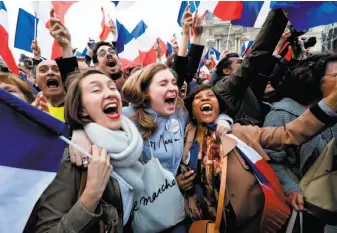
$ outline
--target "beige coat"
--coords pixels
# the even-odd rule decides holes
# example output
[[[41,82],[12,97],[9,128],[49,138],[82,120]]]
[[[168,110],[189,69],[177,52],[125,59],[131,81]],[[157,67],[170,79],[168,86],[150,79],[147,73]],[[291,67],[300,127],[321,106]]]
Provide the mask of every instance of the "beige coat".
[[[228,223],[228,225],[236,224],[236,232],[245,233],[274,232],[265,230],[261,224],[264,209],[265,199],[264,194],[255,176],[252,172],[235,147],[237,142],[231,138],[226,136],[221,136],[224,153],[228,155],[227,179],[226,190],[226,205],[230,201],[235,213],[236,222]],[[314,135],[318,133],[325,125],[314,117],[309,110],[294,121],[287,124],[283,127],[267,127],[261,128],[254,126],[243,126],[239,124],[234,124],[232,128],[232,134],[234,135],[258,152],[265,160],[269,160],[268,156],[265,152],[263,148],[267,148],[275,150],[282,150],[288,146],[295,145],[299,145],[308,140]],[[185,159],[196,135],[196,128],[190,124],[186,129],[186,133],[184,156]],[[268,179],[275,179],[276,186],[275,188],[279,193],[282,201],[285,203],[285,197],[283,193],[281,185],[278,181],[275,173],[271,171],[272,175]],[[286,206],[283,217],[278,219],[279,229],[285,222],[290,212]],[[267,169],[272,169],[268,165]],[[278,212],[273,214],[279,215]]]

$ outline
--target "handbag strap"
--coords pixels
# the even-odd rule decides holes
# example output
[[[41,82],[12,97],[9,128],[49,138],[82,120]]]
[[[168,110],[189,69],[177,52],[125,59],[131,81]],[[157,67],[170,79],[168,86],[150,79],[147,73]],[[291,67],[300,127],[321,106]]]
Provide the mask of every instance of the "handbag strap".
[[[228,159],[227,153],[224,157],[223,161],[221,178],[220,189],[219,194],[217,211],[215,224],[214,231],[215,233],[219,233],[220,226],[222,218],[223,210],[224,206],[225,194],[226,185],[227,171],[227,157]]]
[[[300,221],[300,233],[303,233],[303,212],[298,212],[295,210],[293,210],[292,214],[287,227],[286,232],[287,233],[292,233],[296,222],[297,216],[298,215],[299,215]]]

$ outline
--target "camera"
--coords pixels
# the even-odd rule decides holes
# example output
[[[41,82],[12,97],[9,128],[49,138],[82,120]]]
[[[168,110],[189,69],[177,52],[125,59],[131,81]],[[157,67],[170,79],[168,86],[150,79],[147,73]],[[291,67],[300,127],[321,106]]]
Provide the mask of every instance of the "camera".
[[[10,73],[11,72],[8,67],[0,66],[0,72],[6,73]]]
[[[19,67],[21,67],[27,70],[32,70],[33,68],[33,60],[29,57],[23,54],[20,55],[19,63]]]
[[[291,36],[288,40],[292,41],[293,40],[297,40],[299,36],[301,36],[306,33],[308,32],[308,30],[298,31],[296,31],[294,27],[292,25],[288,25],[287,27],[290,31],[291,32]]]

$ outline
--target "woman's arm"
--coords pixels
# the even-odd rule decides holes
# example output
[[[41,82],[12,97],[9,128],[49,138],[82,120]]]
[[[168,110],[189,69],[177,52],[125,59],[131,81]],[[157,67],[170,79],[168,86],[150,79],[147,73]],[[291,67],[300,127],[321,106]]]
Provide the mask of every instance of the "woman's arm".
[[[71,43],[71,36],[68,29],[63,25],[59,18],[55,17],[54,12],[54,10],[51,10],[50,15],[50,33],[60,46],[62,51],[62,57],[56,59],[56,62],[60,70],[61,75],[63,83],[67,82],[66,81],[67,76],[72,72],[76,71],[78,69],[78,65],[76,57],[74,56],[73,55]]]
[[[279,179],[285,193],[287,196],[293,192],[300,192],[301,190],[300,186],[290,177],[286,170],[289,165],[290,165],[287,159],[288,156],[292,156],[294,154],[291,151],[287,152],[286,150],[278,151],[268,150],[267,148],[266,152],[271,159],[271,165],[273,168]],[[288,123],[296,119],[296,116],[286,111],[276,110],[271,110],[267,115],[264,122],[263,127],[282,127]]]
[[[37,206],[37,218],[36,233],[56,233],[79,232],[86,232],[82,230],[88,227],[88,228],[102,215],[103,211],[98,204],[99,201],[102,196],[112,171],[112,167],[110,164],[110,159],[104,150],[100,151],[98,148],[93,146],[93,156],[88,168],[88,172],[86,186],[82,195],[78,201],[78,197],[80,178],[81,173],[79,171],[76,167],[71,165],[68,150],[65,150],[65,156],[61,163],[59,170],[55,178],[42,195]]]
[[[179,90],[181,89],[185,80],[185,72],[188,62],[188,58],[186,57],[189,39],[190,39],[190,30],[192,23],[192,15],[189,11],[189,4],[185,10],[182,20],[182,31],[183,35],[180,43],[178,53],[174,60],[172,68],[177,72],[178,78],[177,85]]]
[[[204,30],[202,23],[202,18],[198,16],[198,10],[196,10],[192,25],[191,30],[193,34],[191,38],[191,45],[187,55],[188,61],[188,63],[186,69],[184,78],[185,80],[188,84],[192,81],[196,74],[199,67],[201,58],[203,53],[204,47],[200,42],[201,42],[201,38]]]
[[[262,147],[279,151],[284,149],[289,146],[294,145],[300,145],[309,140],[320,132],[326,127],[334,125],[337,121],[336,115],[337,107],[337,86],[330,95],[308,110],[295,120],[287,124],[283,127],[264,127],[262,128],[250,126],[241,126],[237,127],[233,126],[233,134],[239,135],[243,137],[248,137],[254,141],[258,142]]]
[[[36,233],[55,233],[78,232],[93,220],[100,216],[102,214],[102,210],[100,209],[94,214],[86,210],[86,209],[79,200],[77,200],[78,191],[80,184],[80,174],[79,169],[71,165],[68,150],[66,148],[64,158],[61,163],[59,170],[55,178],[41,196],[37,208],[37,218]]]

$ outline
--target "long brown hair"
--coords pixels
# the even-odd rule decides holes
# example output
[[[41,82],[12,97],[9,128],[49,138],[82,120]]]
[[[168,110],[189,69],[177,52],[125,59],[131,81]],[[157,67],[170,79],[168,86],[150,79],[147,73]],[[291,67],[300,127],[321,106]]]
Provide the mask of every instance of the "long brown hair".
[[[165,65],[161,64],[151,64],[131,75],[125,83],[122,89],[121,93],[124,99],[133,105],[136,109],[136,114],[132,118],[137,120],[138,124],[139,124],[140,132],[144,140],[146,140],[156,131],[157,127],[156,121],[150,114],[145,111],[146,108],[149,108],[150,104],[150,98],[145,94],[150,85],[155,74],[161,71],[168,69]],[[177,79],[176,73],[171,71]]]

